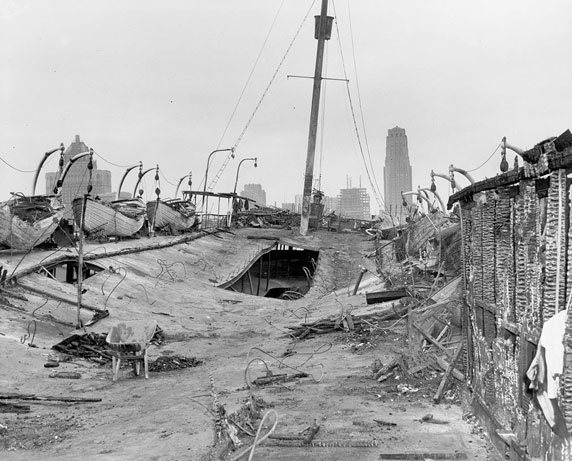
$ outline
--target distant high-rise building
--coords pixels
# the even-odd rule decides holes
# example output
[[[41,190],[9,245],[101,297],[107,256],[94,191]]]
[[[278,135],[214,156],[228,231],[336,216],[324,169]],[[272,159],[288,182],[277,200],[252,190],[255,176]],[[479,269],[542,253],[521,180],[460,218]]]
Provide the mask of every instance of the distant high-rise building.
[[[398,215],[402,212],[403,202],[401,192],[412,191],[412,171],[409,158],[408,151],[407,137],[404,128],[396,127],[388,130],[388,135],[386,139],[386,154],[384,172],[384,198],[386,210],[394,215]]]
[[[266,192],[262,188],[261,184],[244,184],[244,190],[240,194],[241,196],[249,198],[255,201],[257,205],[264,206],[266,205]]]
[[[73,164],[68,172],[61,190],[61,194],[63,202],[66,207],[64,218],[70,218],[73,216],[71,205],[73,199],[87,193],[87,188],[90,178],[88,167],[89,157],[87,156],[78,160]],[[97,163],[94,159],[91,175],[92,197],[98,196],[103,200],[114,200],[115,196],[111,189],[111,172],[107,170],[98,170]],[[64,168],[72,157],[80,153],[89,151],[88,147],[84,142],[80,140],[80,136],[76,134],[75,139],[64,152]],[[52,194],[58,178],[58,173],[46,173],[45,177],[46,185],[46,194]]]
[[[296,194],[295,197],[295,212],[301,214],[302,211],[303,195],[300,194]]]
[[[295,213],[296,209],[295,203],[291,202],[283,202],[281,208]]]
[[[347,189],[341,189],[339,197],[339,215],[346,218],[365,219],[371,219],[370,210],[370,197],[365,188],[349,188]]]
[[[334,212],[337,213],[339,212],[339,197],[335,197],[325,196],[323,200],[324,206],[324,213]]]

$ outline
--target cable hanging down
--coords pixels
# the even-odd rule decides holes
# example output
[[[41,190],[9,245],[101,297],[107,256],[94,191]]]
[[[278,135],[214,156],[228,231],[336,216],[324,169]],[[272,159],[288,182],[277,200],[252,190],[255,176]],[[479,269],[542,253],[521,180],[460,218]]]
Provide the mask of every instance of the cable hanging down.
[[[491,159],[496,153],[501,146],[502,144],[502,142],[501,142],[487,159],[482,164],[475,168],[470,170],[466,170],[468,173],[473,172],[481,168],[487,163],[491,160]]]
[[[353,62],[355,78],[356,82],[356,88],[361,120],[362,124],[362,128],[364,135],[364,140],[369,161],[369,164],[372,172],[375,172],[375,169],[373,165],[371,154],[367,137],[367,132],[365,123],[365,119],[363,111],[363,107],[361,99],[361,95],[357,70],[357,64],[355,56],[355,48],[354,43],[353,30],[350,7],[350,3],[348,1],[348,19],[350,31],[351,45]],[[380,189],[375,173],[373,173],[373,178],[378,193],[383,203],[383,196]],[[335,5],[333,0],[332,1],[335,11]]]
[[[256,114],[261,106],[263,101],[268,93],[280,70],[296,40],[314,5],[316,0],[313,0],[301,23],[296,31],[294,36],[287,48],[276,69],[262,95],[255,107],[251,115],[242,131],[238,137],[233,147],[235,152]],[[226,158],[223,164],[215,176],[211,181],[206,190],[212,191],[230,160],[232,157],[233,150]]]
[[[372,175],[375,179],[375,176],[373,172],[370,173],[370,169],[365,158],[363,147],[356,118],[355,111],[351,95],[349,84],[347,77],[347,71],[343,54],[339,29],[337,19],[334,22],[336,26],[337,36],[344,77],[346,80],[346,87],[349,104],[357,139],[359,149],[364,166],[374,197],[380,208],[384,207],[384,202],[378,189],[376,188],[377,182],[372,179]]]
[[[103,157],[103,156],[95,151],[93,151],[96,156],[97,156],[107,163],[114,166],[121,168],[127,168],[130,166],[128,165],[119,165],[112,162]]]
[[[247,87],[252,77],[268,41],[269,38],[284,4],[285,0],[282,1],[276,13],[272,23],[265,38],[261,48],[256,58],[252,68],[237,101],[230,116],[226,126],[217,145],[217,149],[220,148],[221,143],[225,136],[243,97]]]
[[[23,173],[35,173],[35,170],[22,170],[13,166],[1,157],[0,156],[0,161],[1,161],[9,167],[16,171]]]

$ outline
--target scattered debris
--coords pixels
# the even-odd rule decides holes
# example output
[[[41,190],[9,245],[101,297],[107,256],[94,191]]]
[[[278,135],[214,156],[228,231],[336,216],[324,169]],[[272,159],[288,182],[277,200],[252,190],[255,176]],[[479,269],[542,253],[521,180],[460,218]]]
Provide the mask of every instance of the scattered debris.
[[[389,422],[377,419],[372,420],[378,424],[378,425],[383,426],[388,426],[390,427],[397,426],[397,424],[392,422]]]
[[[200,365],[204,363],[203,361],[193,357],[188,358],[183,356],[173,355],[171,356],[161,356],[157,358],[154,362],[149,363],[149,371],[156,372],[163,372],[177,370],[187,368],[195,367]]]
[[[103,400],[100,398],[93,398],[71,397],[42,396],[37,396],[34,394],[27,394],[9,393],[7,394],[0,394],[0,400],[15,400],[38,401],[52,401],[74,403],[87,403],[100,402]]]
[[[399,365],[399,359],[395,359],[386,365],[385,365],[379,360],[374,361],[373,369],[373,378],[379,382],[383,382],[391,376],[393,375],[393,369]]]
[[[36,414],[19,416],[11,421],[7,420],[2,423],[3,428],[0,432],[0,452],[6,452],[17,451],[21,452],[20,456],[27,457],[22,453],[26,450],[32,450],[62,442],[66,439],[69,431],[80,429],[83,425],[80,418],[72,416],[59,417],[51,413],[44,415]],[[3,454],[3,458],[10,458],[10,454]]]
[[[274,374],[269,370],[266,376],[259,377],[253,380],[252,383],[258,386],[260,386],[277,383],[283,382],[287,382],[295,380],[301,378],[309,377],[308,373],[300,372],[289,376],[286,374]]]
[[[447,382],[452,373],[456,363],[459,358],[460,354],[463,349],[463,344],[464,343],[460,342],[457,347],[455,351],[454,355],[444,375],[437,391],[433,398],[434,402],[438,404],[441,400],[443,393],[446,389]]]
[[[54,372],[49,375],[50,378],[72,379],[79,379],[81,378],[81,374],[77,372]]]
[[[356,329],[379,328],[378,322],[387,320],[398,319],[408,311],[401,304],[397,305],[393,304],[382,309],[378,312],[372,314],[356,315],[346,312],[342,315],[318,320],[310,323],[303,323],[295,327],[287,327],[293,331],[289,334],[299,339],[304,339],[314,335],[331,333],[335,331],[352,331]]]
[[[299,441],[303,445],[309,445],[312,443],[315,436],[320,430],[320,426],[315,419],[313,425],[309,426],[303,431],[295,435],[279,434],[273,434],[267,437],[274,440],[289,441]]]
[[[408,297],[409,293],[404,288],[399,290],[395,290],[378,292],[372,292],[366,293],[366,300],[367,304],[372,304],[385,302],[399,299],[404,297]]]
[[[103,310],[105,311],[97,312],[95,313],[91,320],[90,320],[84,325],[87,326],[91,326],[93,325],[104,318],[108,317],[110,315],[108,310]]]
[[[30,412],[30,406],[28,405],[23,405],[19,404],[11,403],[0,402],[0,413],[26,413]]]
[[[56,351],[95,362],[101,364],[105,364],[112,360],[112,355],[109,351],[110,347],[106,341],[107,333],[98,334],[98,333],[91,332],[86,334],[74,334],[65,339],[51,348]],[[158,325],[150,342],[150,344],[158,346],[164,341],[164,332]]]
[[[427,414],[420,419],[418,421],[423,423],[440,424],[449,424],[449,421],[441,420],[434,418],[434,414]]]
[[[417,393],[419,390],[419,388],[405,384],[401,384],[403,383],[397,385],[397,390],[402,394],[413,393]]]
[[[243,210],[236,213],[236,225],[240,227],[245,227],[245,226],[261,228],[289,228],[300,224],[300,215],[287,210],[273,207],[265,207],[254,204],[254,208]]]

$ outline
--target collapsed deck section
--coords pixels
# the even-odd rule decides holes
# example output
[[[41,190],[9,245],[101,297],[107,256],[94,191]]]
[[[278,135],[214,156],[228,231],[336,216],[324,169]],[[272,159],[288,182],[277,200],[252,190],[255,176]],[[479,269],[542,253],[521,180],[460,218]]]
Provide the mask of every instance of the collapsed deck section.
[[[261,255],[238,276],[220,286],[233,291],[251,295],[278,298],[288,300],[297,299],[304,296],[310,290],[317,265],[319,251],[305,249],[279,243],[275,245]]]

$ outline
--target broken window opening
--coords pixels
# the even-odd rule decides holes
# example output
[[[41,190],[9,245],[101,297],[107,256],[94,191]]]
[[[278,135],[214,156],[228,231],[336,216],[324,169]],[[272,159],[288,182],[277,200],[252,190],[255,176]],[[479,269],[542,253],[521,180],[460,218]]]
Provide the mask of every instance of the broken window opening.
[[[233,291],[256,296],[289,300],[298,299],[304,296],[311,288],[320,252],[278,244],[275,248],[256,259],[244,274],[225,288]]]

